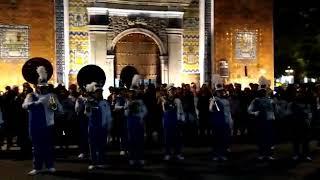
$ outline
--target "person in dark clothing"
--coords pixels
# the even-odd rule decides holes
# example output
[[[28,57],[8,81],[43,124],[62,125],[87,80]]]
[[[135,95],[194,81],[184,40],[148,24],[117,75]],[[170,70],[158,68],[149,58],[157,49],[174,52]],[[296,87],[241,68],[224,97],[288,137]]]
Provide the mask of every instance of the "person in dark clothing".
[[[15,125],[15,114],[14,110],[15,110],[14,100],[17,94],[12,90],[10,86],[6,86],[6,91],[3,96],[3,109],[2,109],[4,125],[4,131],[7,142],[7,149],[8,151],[13,144],[13,141],[12,143],[13,138],[16,134]]]
[[[181,99],[184,113],[185,115],[185,124],[183,125],[184,143],[187,145],[194,145],[195,143],[195,139],[197,132],[197,117],[194,101],[194,95],[191,91],[190,85],[189,84],[185,84],[183,88],[183,94]]]
[[[0,92],[0,148],[2,148],[4,141],[3,142],[4,138],[4,126],[3,113],[3,109],[2,111],[3,107],[3,101],[2,103],[3,99],[2,101],[3,96],[3,92],[1,90]]]
[[[258,97],[253,100],[250,105],[248,109],[248,113],[254,115],[255,117],[256,134],[257,140],[258,151],[259,157],[258,155],[258,160],[263,160],[266,158],[269,160],[274,160],[272,149],[272,147],[274,144],[273,133],[274,131],[273,122],[275,119],[274,111],[274,107],[271,99],[267,95],[267,83],[265,79],[260,78],[260,88],[257,93]]]
[[[211,97],[211,93],[208,87],[204,84],[201,88],[200,91],[197,106],[198,111],[199,109],[199,141],[203,143],[208,142],[209,130],[210,132],[209,123],[209,100]]]
[[[306,97],[305,91],[302,88],[297,91],[297,94],[294,98],[289,104],[289,116],[291,120],[291,138],[293,145],[294,156],[293,157],[294,160],[304,159],[311,162],[312,158],[310,156],[310,149],[309,145],[311,137],[310,138],[311,128],[311,118],[312,120],[311,106]]]
[[[87,94],[86,92],[82,90],[80,93],[81,94],[77,99],[75,105],[75,109],[77,121],[77,124],[79,128],[79,147],[80,153],[78,156],[79,159],[84,159],[89,153],[89,151],[88,146],[89,148],[88,139],[88,118],[85,114],[84,112],[85,110],[85,103],[87,99]]]
[[[32,147],[31,142],[29,138],[29,134],[28,129],[29,125],[28,121],[28,111],[22,108],[22,105],[27,95],[28,94],[33,92],[33,90],[28,82],[23,84],[23,89],[22,93],[19,94],[15,100],[15,104],[18,124],[17,122],[17,143],[20,148],[21,148],[20,153],[18,158],[21,159],[27,158],[31,157],[32,153]]]
[[[56,127],[55,125],[56,131],[55,130],[56,136],[56,143],[61,147],[59,148],[63,148],[67,149],[69,144],[69,140],[70,135],[68,131],[69,122],[66,121],[67,114],[66,111],[71,109],[71,107],[72,106],[68,105],[68,92],[64,85],[59,84],[55,89],[55,93],[57,96],[57,97],[63,108],[63,110],[64,111],[60,112],[61,111],[55,112],[55,119]],[[73,108],[74,110],[74,105]]]
[[[115,103],[113,113],[113,118],[114,118],[113,122],[115,122],[117,130],[117,135],[119,139],[119,141],[120,155],[123,156],[127,154],[128,148],[128,137],[127,124],[127,120],[125,116],[125,109],[124,111],[126,100],[125,98],[126,90],[127,89],[121,88],[117,94],[116,98],[115,99]]]
[[[147,114],[145,118],[146,134],[146,143],[147,145],[151,145],[153,142],[152,143],[153,132],[154,132],[156,128],[155,127],[154,116],[156,112],[156,93],[154,85],[150,84],[147,87],[146,91],[145,91],[143,100],[145,105],[146,105],[147,110]]]
[[[314,135],[318,142],[317,146],[320,147],[320,130],[319,132],[320,124],[320,84],[317,84],[314,88],[312,104],[312,112],[313,116],[312,121],[312,127]]]
[[[164,160],[166,161],[170,160],[172,155],[175,155],[178,160],[184,160],[184,157],[182,155],[182,145],[180,129],[181,125],[185,120],[185,118],[181,101],[176,94],[176,89],[173,85],[169,85],[167,89],[168,91],[167,95],[162,97],[163,120],[163,125],[164,145],[165,153]]]
[[[212,96],[210,99],[209,108],[210,113],[211,111],[210,122],[211,128],[213,132],[212,141],[213,139],[212,148],[212,159],[215,161],[221,160],[224,161],[228,160],[227,153],[230,146],[230,142],[231,130],[233,122],[231,115],[230,101],[229,100],[226,92],[222,84],[216,84],[215,90],[216,96]]]

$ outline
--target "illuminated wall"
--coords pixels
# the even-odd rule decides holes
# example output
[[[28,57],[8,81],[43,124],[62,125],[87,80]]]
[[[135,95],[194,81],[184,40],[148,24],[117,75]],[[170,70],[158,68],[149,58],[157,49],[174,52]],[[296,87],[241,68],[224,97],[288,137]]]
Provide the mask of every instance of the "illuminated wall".
[[[194,0],[186,9],[184,16],[184,20],[183,27],[184,28],[183,35],[183,57],[182,72],[185,73],[193,74],[195,73],[199,73],[199,2],[198,0]]]
[[[15,3],[11,3],[11,1],[5,0],[0,0],[0,24],[10,25],[15,26],[20,25],[24,25],[29,27],[28,42],[29,40],[29,50],[27,58],[0,58],[0,91],[2,91],[6,85],[21,85],[24,81],[22,76],[21,69],[24,63],[28,58],[35,57],[43,57],[51,61],[55,68],[55,42],[54,19],[54,5],[53,1],[43,0],[20,0]],[[54,76],[53,82],[55,78]]]
[[[70,61],[67,63],[68,67],[67,67],[69,76],[69,83],[76,83],[76,77],[79,70],[85,65],[89,63],[89,37],[87,23],[88,25],[87,4],[87,0],[69,0],[69,45]]]
[[[248,85],[250,82],[257,83],[260,76],[264,76],[269,80],[274,81],[274,71],[273,36],[273,6],[272,1],[258,0],[215,0],[215,17],[214,21],[215,35],[214,39],[215,47],[215,52],[214,62],[212,68],[217,73],[219,73],[219,61],[222,59],[227,59],[229,66],[229,77],[227,81],[232,83],[239,82]]]

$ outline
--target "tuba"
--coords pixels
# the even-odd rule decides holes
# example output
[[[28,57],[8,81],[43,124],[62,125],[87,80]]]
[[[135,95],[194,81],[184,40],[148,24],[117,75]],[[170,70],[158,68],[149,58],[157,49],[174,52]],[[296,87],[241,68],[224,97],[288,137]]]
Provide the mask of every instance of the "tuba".
[[[52,77],[53,73],[53,68],[50,62],[46,59],[39,57],[29,59],[23,66],[22,69],[22,74],[24,78],[27,82],[41,87],[45,86],[48,87],[47,81]],[[50,95],[49,100],[49,108],[54,111],[58,109],[58,105],[55,99],[52,95]]]
[[[104,72],[99,66],[95,65],[87,65],[80,69],[80,70],[77,76],[77,82],[81,90],[88,92],[86,88],[87,86],[88,85],[94,82],[98,85],[102,87],[104,86],[106,80],[106,76]]]
[[[85,111],[86,113],[90,113],[91,112],[91,108],[95,106],[95,99],[92,94],[93,94],[96,89],[99,88],[101,89],[104,85],[106,80],[106,77],[104,72],[99,66],[95,65],[87,65],[80,69],[80,71],[78,73],[77,78],[77,82],[80,89],[88,94],[88,98],[85,100],[87,105],[89,106],[85,107]]]
[[[58,105],[55,99],[52,95],[50,95],[49,102],[49,107],[51,110],[56,111],[58,109]]]

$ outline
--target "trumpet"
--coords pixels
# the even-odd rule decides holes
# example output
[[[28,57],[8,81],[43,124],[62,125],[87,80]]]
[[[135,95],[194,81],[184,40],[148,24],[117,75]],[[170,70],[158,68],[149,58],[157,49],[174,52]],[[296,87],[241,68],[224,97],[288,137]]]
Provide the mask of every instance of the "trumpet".
[[[220,109],[216,101],[216,98],[214,96],[211,98],[211,102],[212,100],[214,104],[217,111],[218,111],[219,113]],[[212,111],[212,107],[210,107],[209,107],[211,111]],[[209,105],[211,106],[211,104]]]
[[[49,108],[54,111],[56,111],[58,108],[58,106],[55,99],[52,95],[50,95],[49,102]]]

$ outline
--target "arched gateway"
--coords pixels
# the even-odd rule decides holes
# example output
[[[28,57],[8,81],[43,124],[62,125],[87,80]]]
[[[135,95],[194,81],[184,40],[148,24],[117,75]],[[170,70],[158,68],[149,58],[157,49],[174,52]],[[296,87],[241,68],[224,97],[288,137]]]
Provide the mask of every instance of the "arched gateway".
[[[167,53],[165,47],[163,43],[157,35],[150,31],[146,29],[140,28],[132,28],[124,31],[120,33],[113,39],[112,44],[111,50],[114,55],[114,69],[116,82],[120,81],[119,82],[119,86],[124,81],[128,81],[128,79],[123,77],[123,71],[126,67],[130,66],[138,70],[139,74],[147,81],[150,80],[155,83],[161,83],[161,65],[160,58]]]

